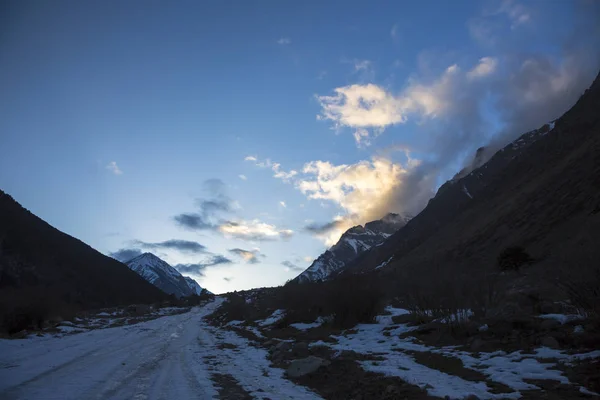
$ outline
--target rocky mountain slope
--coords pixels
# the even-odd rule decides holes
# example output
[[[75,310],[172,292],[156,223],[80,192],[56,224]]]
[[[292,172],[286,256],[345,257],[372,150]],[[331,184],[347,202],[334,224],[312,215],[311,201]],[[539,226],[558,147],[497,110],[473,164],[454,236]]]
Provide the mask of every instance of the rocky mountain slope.
[[[151,253],[144,253],[124,263],[131,269],[146,280],[167,294],[172,294],[178,297],[183,297],[197,294],[197,288],[201,291],[203,290],[196,282],[192,280],[196,287],[192,287],[187,279],[181,275],[178,271],[163,260]]]
[[[356,226],[346,231],[341,237],[338,242],[315,260],[310,267],[300,274],[295,280],[298,282],[318,281],[325,280],[330,276],[343,270],[346,265],[366,251],[382,243],[395,232],[406,224],[410,219],[410,217],[391,213],[379,220],[373,221],[368,223],[364,226]]]
[[[600,79],[596,78],[593,84],[572,108],[557,120],[525,134],[493,155],[489,161],[462,177],[458,175],[442,186],[423,211],[381,245],[366,252],[352,262],[345,270],[353,272],[362,272],[379,268],[378,272],[387,273],[396,270],[425,271],[436,265],[458,265],[475,268],[495,266],[498,254],[508,246],[524,246],[542,265],[553,266],[564,265],[566,261],[589,257],[599,239],[600,225],[600,155]]]
[[[10,296],[10,302],[2,304],[17,308],[20,303],[32,304],[39,297],[45,308],[50,308],[56,303],[66,303],[78,308],[86,308],[138,303],[149,303],[165,299],[165,295],[118,261],[104,255],[82,242],[54,228],[24,208],[5,192],[0,191],[0,295]]]
[[[202,293],[205,289],[202,288],[195,280],[190,277],[184,276],[185,280],[192,292],[192,294],[198,295],[202,294]]]

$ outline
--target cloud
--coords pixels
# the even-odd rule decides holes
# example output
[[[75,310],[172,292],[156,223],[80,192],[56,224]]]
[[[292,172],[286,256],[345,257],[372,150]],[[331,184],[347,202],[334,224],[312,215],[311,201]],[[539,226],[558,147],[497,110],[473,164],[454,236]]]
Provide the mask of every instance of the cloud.
[[[396,39],[398,36],[398,24],[394,24],[391,29],[390,31],[390,35],[392,39]]]
[[[226,281],[227,282],[229,282],[233,280],[235,278],[231,277],[223,277],[222,279]]]
[[[291,39],[287,37],[281,37],[281,38],[277,40],[277,44],[282,45],[290,45],[291,43]]]
[[[359,85],[355,84],[334,89],[335,95],[331,96],[317,96],[322,111],[316,118],[320,120],[329,120],[333,122],[335,130],[347,127],[355,129],[354,137],[359,146],[371,144],[369,138],[381,134],[387,127],[398,124],[405,123],[411,114],[416,114],[421,117],[434,118],[443,113],[452,105],[448,100],[448,94],[452,89],[454,78],[459,72],[458,65],[450,65],[437,80],[428,84],[413,82],[399,95],[395,95],[374,84]]]
[[[363,60],[355,59],[354,62],[354,66],[355,72],[366,71],[370,71],[372,68],[372,62],[369,60]]]
[[[230,253],[240,257],[250,264],[255,264],[260,262],[260,258],[264,258],[265,256],[259,252],[259,249],[246,250],[239,248],[228,249]]]
[[[280,201],[279,204],[281,207],[286,208],[287,208],[287,206],[285,202],[286,201]]]
[[[109,256],[115,259],[124,263],[142,254],[142,250],[135,248],[128,248],[126,249],[119,249],[119,250],[115,252],[109,253]]]
[[[480,59],[478,64],[471,70],[467,74],[467,79],[477,79],[485,77],[493,73],[496,69],[498,62],[497,58],[489,57],[484,57]]]
[[[433,194],[434,178],[423,176],[417,176],[416,172],[420,164],[406,153],[404,164],[382,157],[374,157],[370,160],[348,165],[334,165],[329,162],[319,161],[309,162],[304,166],[302,179],[297,180],[296,187],[310,199],[325,200],[332,202],[341,208],[345,213],[336,217],[333,221],[322,224],[309,224],[303,229],[323,239],[328,246],[334,244],[343,232],[353,226],[381,218],[389,212],[396,212],[406,214],[416,214]]]
[[[139,241],[134,242],[141,247],[151,249],[169,249],[176,250],[184,252],[193,253],[202,253],[206,252],[206,247],[199,243],[194,241],[181,240],[177,239],[173,239],[165,241],[156,243],[150,243]]]
[[[249,241],[268,241],[280,239],[288,239],[293,235],[293,231],[288,229],[281,229],[273,225],[265,223],[257,219],[251,220],[223,221],[219,226],[217,230],[227,237],[231,237],[237,239]]]
[[[182,213],[173,217],[174,221],[179,225],[190,230],[218,230],[219,225],[220,215],[230,213],[236,208],[236,204],[232,200],[226,193],[226,186],[220,179],[208,179],[203,184],[203,189],[208,194],[207,198],[196,199],[196,203],[199,209],[199,212],[192,212]]]
[[[477,16],[469,20],[467,24],[471,37],[481,44],[487,46],[495,46],[511,31],[516,31],[518,28],[526,25],[532,21],[532,16],[530,10],[525,6],[517,1],[509,0],[502,0],[499,4],[496,1],[495,6],[487,7]]]
[[[106,170],[107,169],[116,175],[122,175],[123,173],[121,169],[118,166],[116,162],[117,161],[112,161],[106,166]]]
[[[287,260],[286,260],[281,263],[281,264],[286,267],[285,270],[288,271],[302,272],[305,269]]]
[[[335,230],[339,230],[344,228],[346,224],[342,218],[338,216],[338,218],[330,222],[324,223],[318,224],[320,223],[311,223],[305,226],[303,229],[310,233],[319,236],[325,235]]]
[[[229,264],[233,263],[233,261],[224,256],[220,255],[213,255],[208,258],[198,263],[184,264],[178,264],[173,266],[176,270],[183,274],[183,273],[194,274],[204,276],[204,272],[206,268]]]
[[[282,180],[288,182],[295,177],[299,172],[295,170],[285,171],[281,169],[281,164],[274,162],[273,163],[270,159],[266,159],[262,161],[258,160],[258,158],[254,156],[248,156],[243,160],[253,162],[258,168],[270,168],[274,173],[274,177]]]
[[[173,217],[176,222],[181,226],[188,229],[193,230],[213,230],[217,228],[217,226],[205,220],[203,216],[197,213],[183,213]]]
[[[237,176],[239,177],[239,178],[245,181],[246,179],[247,181],[247,177],[245,175],[241,174]]]
[[[528,9],[524,6],[516,1],[512,0],[503,0],[497,13],[505,14],[511,21],[511,29],[515,29],[521,25],[525,24],[531,20],[531,16]]]

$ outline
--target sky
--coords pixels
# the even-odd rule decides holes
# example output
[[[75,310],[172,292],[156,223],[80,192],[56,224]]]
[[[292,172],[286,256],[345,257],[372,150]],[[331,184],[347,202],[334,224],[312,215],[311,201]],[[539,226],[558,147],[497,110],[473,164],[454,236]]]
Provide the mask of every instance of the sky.
[[[0,188],[49,224],[122,261],[144,252],[152,252],[215,293],[281,284],[299,274],[349,227],[383,217],[388,211],[416,216],[441,184],[470,163],[477,148],[485,145],[487,156],[520,135],[561,116],[588,87],[600,68],[600,3],[595,1],[344,1],[305,2],[257,1],[37,1],[4,1],[0,7]]]

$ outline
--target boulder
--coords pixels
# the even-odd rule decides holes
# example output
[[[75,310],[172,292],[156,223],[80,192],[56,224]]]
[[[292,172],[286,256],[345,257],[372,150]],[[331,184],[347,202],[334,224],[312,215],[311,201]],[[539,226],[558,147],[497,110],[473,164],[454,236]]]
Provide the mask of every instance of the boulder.
[[[548,331],[556,329],[560,327],[561,325],[562,324],[558,321],[554,319],[545,319],[541,322],[540,326],[541,330],[546,331]]]
[[[554,338],[550,336],[547,336],[542,339],[540,343],[542,346],[547,347],[554,349],[558,349],[560,346],[557,340]]]
[[[309,350],[309,347],[307,342],[298,342],[292,349],[295,356],[300,356],[308,354]]]
[[[478,337],[476,337],[473,341],[470,346],[470,350],[473,352],[480,352],[484,345],[484,343],[482,339]]]
[[[286,371],[288,376],[293,377],[300,377],[312,373],[316,371],[322,366],[326,366],[330,364],[330,361],[314,356],[310,356],[305,358],[291,361],[289,366]]]

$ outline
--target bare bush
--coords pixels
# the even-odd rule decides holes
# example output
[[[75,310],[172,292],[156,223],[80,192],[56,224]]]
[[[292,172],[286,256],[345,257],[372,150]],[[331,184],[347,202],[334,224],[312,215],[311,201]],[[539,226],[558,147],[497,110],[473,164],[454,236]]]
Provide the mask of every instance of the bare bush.
[[[500,253],[497,259],[498,267],[503,271],[513,270],[517,271],[522,267],[526,265],[531,264],[533,260],[523,247],[519,246],[513,246],[505,249]]]
[[[324,282],[298,283],[292,282],[279,289],[278,303],[286,310],[286,316],[280,324],[282,325],[294,322],[313,322],[319,317],[332,317],[331,321],[334,327],[341,328],[349,328],[359,323],[374,323],[376,316],[384,309],[384,293],[373,277],[361,275],[349,275],[340,277],[334,280]]]

